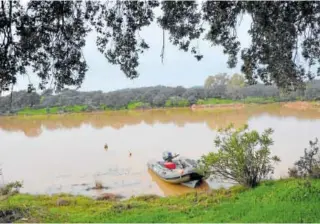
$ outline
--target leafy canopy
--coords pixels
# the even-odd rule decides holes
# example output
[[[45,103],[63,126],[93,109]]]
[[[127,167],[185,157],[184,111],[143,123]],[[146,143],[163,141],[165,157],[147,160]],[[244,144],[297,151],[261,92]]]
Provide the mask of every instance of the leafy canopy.
[[[235,130],[231,124],[228,128],[220,130],[219,134],[215,140],[215,145],[217,149],[217,152],[211,152],[207,155],[203,156],[200,161],[200,169],[207,175],[212,175],[219,178],[228,179],[248,187],[254,187],[258,185],[260,181],[268,176],[268,175],[273,173],[274,169],[272,162],[279,162],[280,160],[277,156],[271,157],[269,148],[273,143],[273,142],[270,136],[273,132],[272,129],[267,129],[261,135],[256,131],[248,131],[248,126]]]
[[[305,79],[311,79],[320,74],[320,2],[306,1],[285,2],[275,1],[260,2],[240,1],[204,1],[199,4],[195,1],[119,1],[29,1],[25,7],[18,1],[3,0],[0,4],[0,91],[7,91],[11,85],[16,84],[18,75],[27,75],[27,68],[32,68],[33,73],[41,79],[40,87],[42,89],[53,83],[58,90],[66,86],[80,87],[83,81],[88,68],[82,50],[85,45],[87,34],[92,31],[97,32],[96,44],[98,49],[110,63],[118,65],[127,77],[132,79],[138,77],[139,56],[149,48],[148,42],[139,36],[139,31],[156,21],[164,31],[163,35],[169,35],[170,42],[181,50],[192,53],[199,61],[203,57],[196,43],[203,37],[213,45],[220,45],[229,57],[227,63],[230,68],[236,67],[240,52],[242,61],[242,70],[249,84],[255,83],[260,79],[266,84],[275,84],[279,87],[289,89],[300,87]],[[244,14],[250,15],[252,22],[248,33],[252,41],[250,47],[241,49],[237,34],[237,27]],[[156,18],[155,11],[158,7],[163,13]]]

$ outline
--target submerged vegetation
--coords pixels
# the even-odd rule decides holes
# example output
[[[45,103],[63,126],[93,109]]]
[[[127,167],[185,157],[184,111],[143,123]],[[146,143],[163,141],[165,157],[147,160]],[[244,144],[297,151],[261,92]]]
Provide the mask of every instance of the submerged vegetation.
[[[318,212],[320,201],[320,179],[309,180],[287,179],[288,180],[268,181],[262,182],[259,186],[253,189],[247,189],[243,187],[236,186],[229,189],[211,190],[213,191],[198,193],[190,193],[185,195],[168,197],[164,198],[153,196],[141,196],[122,201],[108,200],[96,200],[82,196],[73,196],[62,194],[53,196],[17,194],[5,200],[0,201],[0,211],[21,211],[23,215],[22,222],[270,222],[274,223],[287,222],[295,223],[300,222],[320,222],[320,213]],[[62,201],[67,203],[56,203]]]

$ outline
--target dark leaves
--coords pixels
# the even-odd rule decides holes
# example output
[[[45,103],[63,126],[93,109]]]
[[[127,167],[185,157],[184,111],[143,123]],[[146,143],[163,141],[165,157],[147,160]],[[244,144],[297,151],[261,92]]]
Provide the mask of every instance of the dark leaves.
[[[121,70],[125,73],[127,77],[132,79],[138,76],[137,68],[139,64],[139,54],[143,53],[145,49],[149,49],[149,45],[142,39],[137,37],[139,32],[144,26],[150,25],[154,18],[153,8],[159,5],[154,1],[139,2],[137,1],[116,1],[112,3],[103,3],[97,11],[92,20],[94,26],[98,32],[97,45],[100,52],[103,53],[110,63],[120,65]]]
[[[9,86],[15,84],[18,75],[24,75],[27,68],[31,66],[34,72],[41,79],[39,88],[46,88],[49,83],[53,82],[57,88],[62,88],[66,85],[79,87],[82,83],[87,70],[87,65],[81,51],[85,45],[86,35],[93,29],[97,32],[97,47],[110,63],[119,65],[121,70],[131,79],[138,77],[139,56],[150,46],[138,35],[141,29],[151,24],[155,17],[155,8],[161,4],[157,1],[118,1],[29,1],[26,9],[15,1],[1,1],[0,8],[0,91],[8,90]],[[301,88],[305,81],[320,75],[320,2],[252,2],[230,1],[217,2],[213,1],[204,1],[201,6],[194,1],[161,1],[162,14],[157,20],[162,29],[168,31],[170,42],[177,46],[181,50],[192,53],[197,60],[201,60],[203,56],[194,41],[201,40],[205,33],[205,39],[214,45],[219,45],[223,47],[223,52],[228,55],[227,65],[233,69],[238,63],[239,53],[241,49],[242,70],[249,84],[255,84],[259,79],[265,84],[275,84],[283,89],[290,90]],[[238,24],[244,14],[250,15],[252,19],[251,27],[248,32],[252,45],[242,50],[238,38]]]

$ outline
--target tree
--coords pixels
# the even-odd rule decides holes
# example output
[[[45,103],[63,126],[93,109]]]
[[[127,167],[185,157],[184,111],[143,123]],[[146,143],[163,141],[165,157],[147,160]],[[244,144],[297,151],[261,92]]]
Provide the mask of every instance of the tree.
[[[231,180],[246,186],[249,187],[254,187],[258,185],[261,180],[265,178],[274,171],[274,168],[271,163],[281,161],[277,156],[271,157],[269,148],[273,143],[273,142],[270,136],[273,132],[272,129],[267,129],[261,135],[256,131],[248,131],[248,126],[235,130],[231,125],[228,128],[221,130],[215,141],[215,145],[218,151],[209,153],[201,158],[200,165],[205,174]]]
[[[201,91],[199,91],[199,88],[190,88],[186,90],[182,96],[182,97],[186,99],[192,104],[196,102],[199,98],[203,98],[203,96],[201,97]]]
[[[227,90],[227,95],[231,96],[234,99],[238,99],[242,98],[242,94],[241,90],[245,85],[245,79],[243,75],[235,73],[231,77],[229,81],[228,79]]]
[[[243,75],[241,74],[235,73],[235,75],[234,73],[228,81],[228,85],[236,87],[240,87],[241,88],[245,86],[245,79]]]
[[[161,93],[157,95],[153,98],[152,104],[156,106],[159,106],[160,107],[165,105],[166,99],[165,95]]]
[[[262,2],[238,1],[205,1],[199,4],[195,1],[122,1],[28,1],[27,6],[21,5],[19,1],[3,0],[0,7],[0,92],[9,90],[10,86],[16,84],[18,75],[26,75],[27,68],[31,67],[34,73],[41,79],[40,88],[45,88],[48,83],[53,81],[56,90],[66,86],[81,86],[87,70],[87,63],[81,51],[85,45],[87,34],[92,31],[97,32],[97,47],[110,63],[118,65],[128,78],[132,79],[138,77],[139,56],[150,47],[138,34],[142,28],[150,25],[155,19],[169,38],[170,42],[181,50],[192,53],[198,61],[204,56],[199,53],[196,42],[203,37],[213,45],[219,45],[223,47],[223,52],[228,55],[227,65],[233,69],[237,63],[238,56],[241,50],[242,70],[249,84],[254,84],[260,79],[266,84],[275,84],[281,88],[292,89],[303,85],[303,80],[311,79],[320,74],[320,27],[318,22],[320,17],[320,3],[315,1],[301,2],[297,1],[293,2],[270,1]],[[250,47],[241,49],[237,34],[237,27],[243,15],[249,15],[252,20],[248,34],[252,39]],[[162,12],[157,18],[154,12],[160,6]]]
[[[310,141],[309,144],[309,150],[305,149],[304,152],[304,156],[300,158],[297,162],[294,163],[294,167],[289,169],[289,176],[294,177],[303,177],[320,178],[320,154],[318,140],[316,137],[315,141]]]
[[[185,107],[189,105],[190,104],[188,100],[179,96],[174,96],[170,97],[167,101],[166,99],[165,106],[168,107]]]
[[[229,80],[227,74],[225,73],[221,73],[223,74],[218,74],[213,76],[209,76],[205,81],[204,87],[205,89],[205,93],[206,97],[221,97],[225,96],[226,92],[226,87]]]
[[[205,81],[204,87],[208,89],[212,89],[218,86],[226,86],[229,81],[228,77],[226,73],[223,73],[212,76],[208,76],[206,80]]]
[[[51,89],[46,89],[40,94],[43,96],[51,96],[53,94],[53,90]]]

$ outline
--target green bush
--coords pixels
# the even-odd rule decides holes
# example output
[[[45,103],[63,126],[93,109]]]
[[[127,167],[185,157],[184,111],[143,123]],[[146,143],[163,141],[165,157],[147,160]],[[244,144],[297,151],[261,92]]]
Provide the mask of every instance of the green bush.
[[[320,178],[320,154],[318,142],[318,140],[316,137],[315,141],[310,141],[309,144],[309,150],[307,149],[304,150],[304,156],[300,157],[298,161],[294,163],[294,167],[289,169],[288,173],[290,177],[305,177],[316,178]]]
[[[99,107],[100,110],[107,110],[107,111],[111,110],[111,108],[104,104],[101,104]]]
[[[172,107],[173,104],[172,103],[170,99],[168,99],[167,101],[166,99],[165,106],[166,107]]]
[[[149,108],[150,106],[150,104],[148,103],[146,103],[138,101],[133,101],[135,102],[131,102],[127,105],[127,109],[131,110],[145,108]]]
[[[136,109],[143,106],[144,104],[144,103],[139,101],[137,102],[130,102],[127,106],[127,107],[129,110]]]
[[[16,181],[17,182],[12,182],[7,184],[0,188],[0,195],[11,195],[17,193],[19,193],[19,190],[22,186],[22,182]]]
[[[170,97],[165,103],[165,107],[186,107],[190,105],[189,101],[187,99],[180,97]]]
[[[212,175],[221,178],[231,180],[248,187],[254,187],[258,185],[261,180],[265,179],[268,175],[273,173],[274,169],[272,162],[277,162],[281,160],[277,157],[271,157],[269,148],[273,143],[273,142],[270,136],[273,132],[272,129],[267,129],[261,135],[256,131],[248,131],[248,125],[236,130],[230,125],[228,128],[219,130],[219,134],[215,140],[215,145],[217,149],[217,152],[212,152],[207,155],[202,156],[200,163],[200,170],[206,175]]]

